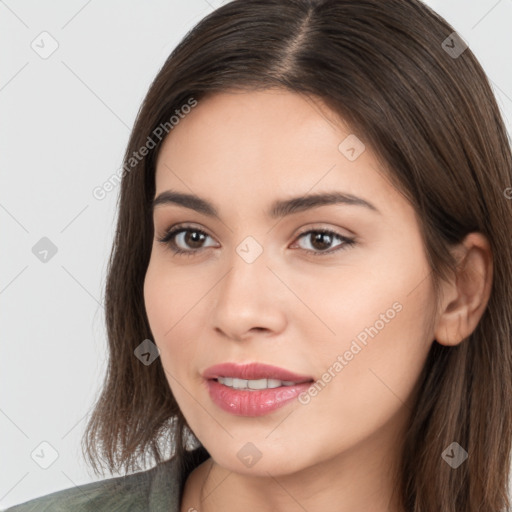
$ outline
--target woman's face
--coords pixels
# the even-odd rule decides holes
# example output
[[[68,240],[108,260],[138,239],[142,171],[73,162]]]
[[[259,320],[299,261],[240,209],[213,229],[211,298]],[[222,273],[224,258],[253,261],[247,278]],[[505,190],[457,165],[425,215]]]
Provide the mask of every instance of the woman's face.
[[[146,311],[168,383],[191,429],[218,464],[234,472],[261,475],[287,474],[351,454],[359,461],[373,459],[394,448],[410,410],[414,388],[434,337],[428,327],[434,296],[417,220],[412,207],[385,177],[369,147],[365,147],[321,103],[290,92],[274,91],[218,94],[203,101],[175,126],[163,145],[157,161],[155,198],[170,191],[175,194],[195,195],[217,214],[211,216],[198,200],[185,204],[162,199],[154,209],[155,237],[144,286]],[[352,195],[353,203],[306,200],[318,194]],[[262,371],[262,367],[239,368],[256,362],[294,373],[293,377],[276,370]],[[188,227],[165,243],[159,241],[170,228]],[[274,204],[298,198],[282,209]],[[234,365],[217,369],[212,366],[225,363]],[[187,253],[173,253],[174,247]],[[248,386],[259,389],[233,389]]]

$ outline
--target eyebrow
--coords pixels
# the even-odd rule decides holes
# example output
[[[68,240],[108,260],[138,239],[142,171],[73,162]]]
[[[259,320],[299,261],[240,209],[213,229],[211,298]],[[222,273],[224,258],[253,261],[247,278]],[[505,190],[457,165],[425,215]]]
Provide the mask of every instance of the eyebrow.
[[[267,215],[272,219],[276,219],[280,218],[322,206],[340,204],[361,206],[380,214],[382,213],[371,203],[361,198],[351,194],[334,191],[332,192],[306,195],[284,200],[278,200],[272,203]],[[217,208],[210,202],[193,194],[179,192],[171,190],[167,190],[159,194],[152,202],[152,211],[159,205],[175,204],[193,210],[210,217],[215,217],[219,218]]]

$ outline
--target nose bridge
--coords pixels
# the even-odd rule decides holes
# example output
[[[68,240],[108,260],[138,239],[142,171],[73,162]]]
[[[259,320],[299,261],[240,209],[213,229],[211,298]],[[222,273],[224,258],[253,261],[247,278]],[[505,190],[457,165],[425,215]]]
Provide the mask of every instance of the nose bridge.
[[[226,281],[222,287],[224,292],[236,291],[245,294],[251,294],[260,289],[265,280],[264,273],[271,273],[267,267],[266,253],[264,250],[263,243],[258,241],[254,236],[248,235],[239,243],[233,249],[233,253],[229,259],[230,271],[226,277]],[[256,295],[261,296],[260,292]]]
[[[236,246],[235,251],[240,258],[244,262],[248,265],[251,265],[255,262],[260,259],[261,261],[264,250],[263,245],[263,241],[258,241],[253,235],[248,235]],[[260,239],[263,237],[259,237]]]
[[[221,330],[233,338],[239,339],[248,331],[255,328],[275,330],[280,328],[281,317],[282,313],[276,305],[275,287],[277,283],[275,277],[267,266],[268,262],[263,246],[256,238],[248,235],[234,248],[234,252],[229,259],[229,270],[219,286],[216,296],[214,317],[215,327]]]

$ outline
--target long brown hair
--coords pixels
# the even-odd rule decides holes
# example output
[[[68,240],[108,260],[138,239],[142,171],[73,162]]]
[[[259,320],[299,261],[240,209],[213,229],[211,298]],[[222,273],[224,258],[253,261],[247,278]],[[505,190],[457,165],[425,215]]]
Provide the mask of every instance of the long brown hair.
[[[138,114],[124,158],[116,234],[109,262],[105,298],[109,359],[105,382],[83,437],[85,452],[97,474],[96,461],[105,460],[110,471],[138,469],[137,461],[149,455],[158,463],[172,455],[183,461],[188,427],[170,390],[160,360],[145,366],[133,353],[143,340],[152,338],[143,300],[143,284],[151,253],[154,232],[150,205],[155,193],[155,164],[164,136],[175,128],[170,119],[194,101],[200,103],[207,95],[228,90],[259,90],[277,87],[320,99],[346,122],[363,142],[371,146],[392,182],[412,204],[418,217],[435,290],[456,266],[448,249],[473,231],[485,234],[493,252],[493,287],[487,307],[475,331],[458,346],[448,347],[434,341],[418,385],[418,394],[404,442],[398,485],[403,508],[409,512],[495,512],[509,509],[508,486],[512,432],[512,204],[504,190],[512,186],[512,155],[506,129],[487,77],[470,48],[464,49],[452,26],[418,0],[233,0],[201,20],[176,47],[154,80]],[[440,456],[454,441],[468,452],[468,459],[454,470]],[[152,147],[134,161],[143,146]]]

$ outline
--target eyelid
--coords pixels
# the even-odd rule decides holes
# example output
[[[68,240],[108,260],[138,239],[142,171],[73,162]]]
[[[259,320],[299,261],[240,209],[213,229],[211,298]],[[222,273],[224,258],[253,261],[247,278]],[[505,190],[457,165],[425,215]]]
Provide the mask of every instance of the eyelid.
[[[299,229],[299,232],[295,235],[295,239],[296,238],[302,235],[311,231],[329,231],[334,233],[338,236],[349,239],[356,238],[355,234],[347,229],[344,230],[348,233],[344,234],[338,231],[343,228],[337,227],[326,227],[325,224],[327,223],[320,223],[318,222]]]
[[[172,234],[176,235],[180,233],[179,232],[188,230],[203,233],[213,239],[214,237],[208,233],[205,229],[192,224],[186,223],[180,223],[171,226],[165,229],[162,236],[157,237],[159,242],[166,243],[165,240]]]

